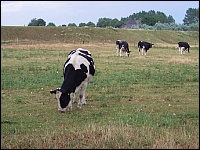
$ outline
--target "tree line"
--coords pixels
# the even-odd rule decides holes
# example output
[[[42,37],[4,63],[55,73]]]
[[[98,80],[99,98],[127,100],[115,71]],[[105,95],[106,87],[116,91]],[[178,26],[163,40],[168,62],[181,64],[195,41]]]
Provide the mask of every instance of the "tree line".
[[[157,12],[153,10],[147,11],[149,12],[142,11],[138,13],[134,13],[131,15],[127,17],[123,17],[119,20],[115,18],[114,19],[106,18],[99,18],[99,19],[96,25],[92,22],[90,21],[87,23],[80,23],[78,26],[74,23],[70,23],[67,25],[64,24],[60,26],[68,26],[81,27],[85,26],[92,27],[100,27],[104,28],[106,27],[121,28],[123,24],[124,24],[129,20],[139,20],[140,24],[136,26],[132,26],[131,28],[134,29],[138,29],[167,30],[199,30],[199,8],[189,8],[186,12],[185,16],[183,20],[183,24],[176,24],[174,19],[171,15],[167,16],[162,12],[158,11]],[[52,22],[51,22],[46,25],[46,23],[42,18],[38,19],[34,18],[29,22],[28,26],[57,26]]]

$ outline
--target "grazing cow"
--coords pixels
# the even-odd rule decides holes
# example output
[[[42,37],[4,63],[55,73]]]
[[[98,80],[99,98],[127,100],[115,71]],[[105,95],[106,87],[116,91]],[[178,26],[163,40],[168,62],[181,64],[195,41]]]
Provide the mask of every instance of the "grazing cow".
[[[73,93],[75,98],[76,93],[79,93],[79,98],[78,107],[81,108],[82,104],[86,104],[85,94],[87,86],[87,85],[91,80],[93,77],[95,73],[95,67],[94,62],[91,56],[91,53],[87,50],[81,49],[83,48],[79,48],[76,50],[72,50],[69,54],[68,58],[65,63],[63,68],[64,80],[60,88],[55,89],[50,91],[51,94],[56,94],[56,98],[58,102],[58,109],[61,113],[66,111],[66,107],[68,106],[68,111],[72,111],[72,102],[71,100],[72,98]]]
[[[127,42],[125,41],[117,40],[116,43],[117,57],[120,50],[120,57],[124,55],[121,53],[126,52],[126,56],[130,57],[129,56],[131,51],[129,51],[129,46]]]
[[[182,54],[180,55],[185,54],[185,51],[188,51],[189,54],[190,52],[189,53],[190,45],[186,42],[178,42],[179,54]],[[184,53],[183,54],[183,52],[184,52]]]
[[[142,55],[145,54],[145,56],[147,52],[151,47],[152,49],[152,45],[154,45],[154,44],[147,42],[143,41],[139,41],[138,44],[138,51],[140,56],[140,49],[142,49]]]

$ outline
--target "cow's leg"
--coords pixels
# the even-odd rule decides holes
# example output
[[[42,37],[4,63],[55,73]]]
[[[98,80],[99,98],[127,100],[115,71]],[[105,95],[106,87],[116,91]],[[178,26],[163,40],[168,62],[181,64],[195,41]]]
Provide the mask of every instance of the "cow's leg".
[[[183,54],[185,54],[186,50],[187,49],[183,48]]]
[[[142,48],[142,55],[144,55],[144,48]]]
[[[138,48],[138,53],[140,56],[140,48]]]
[[[78,106],[81,110],[82,104],[86,104],[85,94],[87,85],[87,84],[88,83],[84,84],[83,85],[80,89],[80,93],[79,98],[80,98],[78,104]]]
[[[77,103],[77,96],[79,92],[80,91],[76,91],[73,93],[73,97],[70,98],[74,101],[71,102],[76,103]],[[70,94],[70,96],[71,96],[71,95]]]
[[[116,56],[118,56],[119,51],[119,47],[117,45],[116,47]]]
[[[182,56],[183,53],[184,47],[181,47],[180,53]]]
[[[122,51],[122,47],[120,50],[120,57],[123,56]]]
[[[86,87],[87,87],[87,83],[83,85],[83,87],[81,88],[81,91],[80,91],[80,99],[81,99],[83,105],[84,104],[85,105],[86,104],[86,98],[85,99]],[[81,98],[82,98],[82,99]]]
[[[71,99],[68,105],[68,111],[72,111],[72,101]]]
[[[144,54],[146,57],[147,52],[146,48],[145,50],[144,48]]]
[[[76,94],[78,93],[74,93],[73,102],[73,103],[77,103],[76,98]]]

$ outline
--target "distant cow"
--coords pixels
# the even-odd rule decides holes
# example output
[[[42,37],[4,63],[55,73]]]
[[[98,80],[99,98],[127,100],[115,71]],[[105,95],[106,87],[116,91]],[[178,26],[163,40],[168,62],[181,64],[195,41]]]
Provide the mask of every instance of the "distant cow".
[[[60,88],[54,89],[56,90],[51,90],[50,93],[55,94],[56,94],[56,98],[58,102],[58,109],[61,113],[66,111],[66,107],[68,106],[68,111],[72,111],[72,101],[71,101],[73,94],[79,93],[79,98],[78,107],[81,108],[82,104],[86,104],[85,94],[87,86],[87,85],[91,80],[93,77],[95,73],[95,67],[94,62],[91,56],[91,53],[87,50],[81,49],[83,48],[79,48],[76,50],[72,50],[69,55],[64,65],[63,72],[64,76],[64,80]]]
[[[123,56],[123,53],[126,52],[126,56],[130,57],[129,56],[131,51],[129,50],[129,46],[127,42],[126,41],[118,40],[116,41],[116,45],[117,55],[116,53],[117,57],[120,50],[120,57]]]
[[[154,45],[154,44],[147,42],[143,41],[139,41],[138,44],[138,51],[140,56],[140,49],[142,49],[142,55],[145,54],[145,56],[147,52],[151,47],[152,49],[152,45]]]
[[[187,52],[190,53],[189,48],[190,50],[190,45],[186,42],[178,42],[179,54],[182,54],[180,55],[185,54],[185,51],[189,51]],[[184,52],[184,53],[183,54],[183,52]]]

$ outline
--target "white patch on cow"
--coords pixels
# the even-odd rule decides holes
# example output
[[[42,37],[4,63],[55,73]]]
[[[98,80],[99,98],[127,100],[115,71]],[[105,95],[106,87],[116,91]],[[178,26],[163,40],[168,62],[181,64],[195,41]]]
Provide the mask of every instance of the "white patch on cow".
[[[186,49],[184,48],[186,47],[179,47],[179,53],[180,55],[185,54]]]
[[[116,56],[118,56],[119,50],[119,45],[116,45]]]
[[[128,53],[127,53],[125,48],[123,44],[120,50],[120,57],[123,57],[124,53],[125,52],[126,52],[126,56],[128,56]]]
[[[122,44],[122,46],[120,50],[120,57],[124,56],[123,55],[124,46]]]
[[[144,46],[143,45],[142,51],[142,55],[145,55],[146,57],[146,50]]]
[[[59,100],[61,96],[62,92],[58,90],[56,92],[56,97],[58,104],[58,111],[63,112],[67,111],[66,110],[66,108],[61,108],[60,104],[60,100]]]

